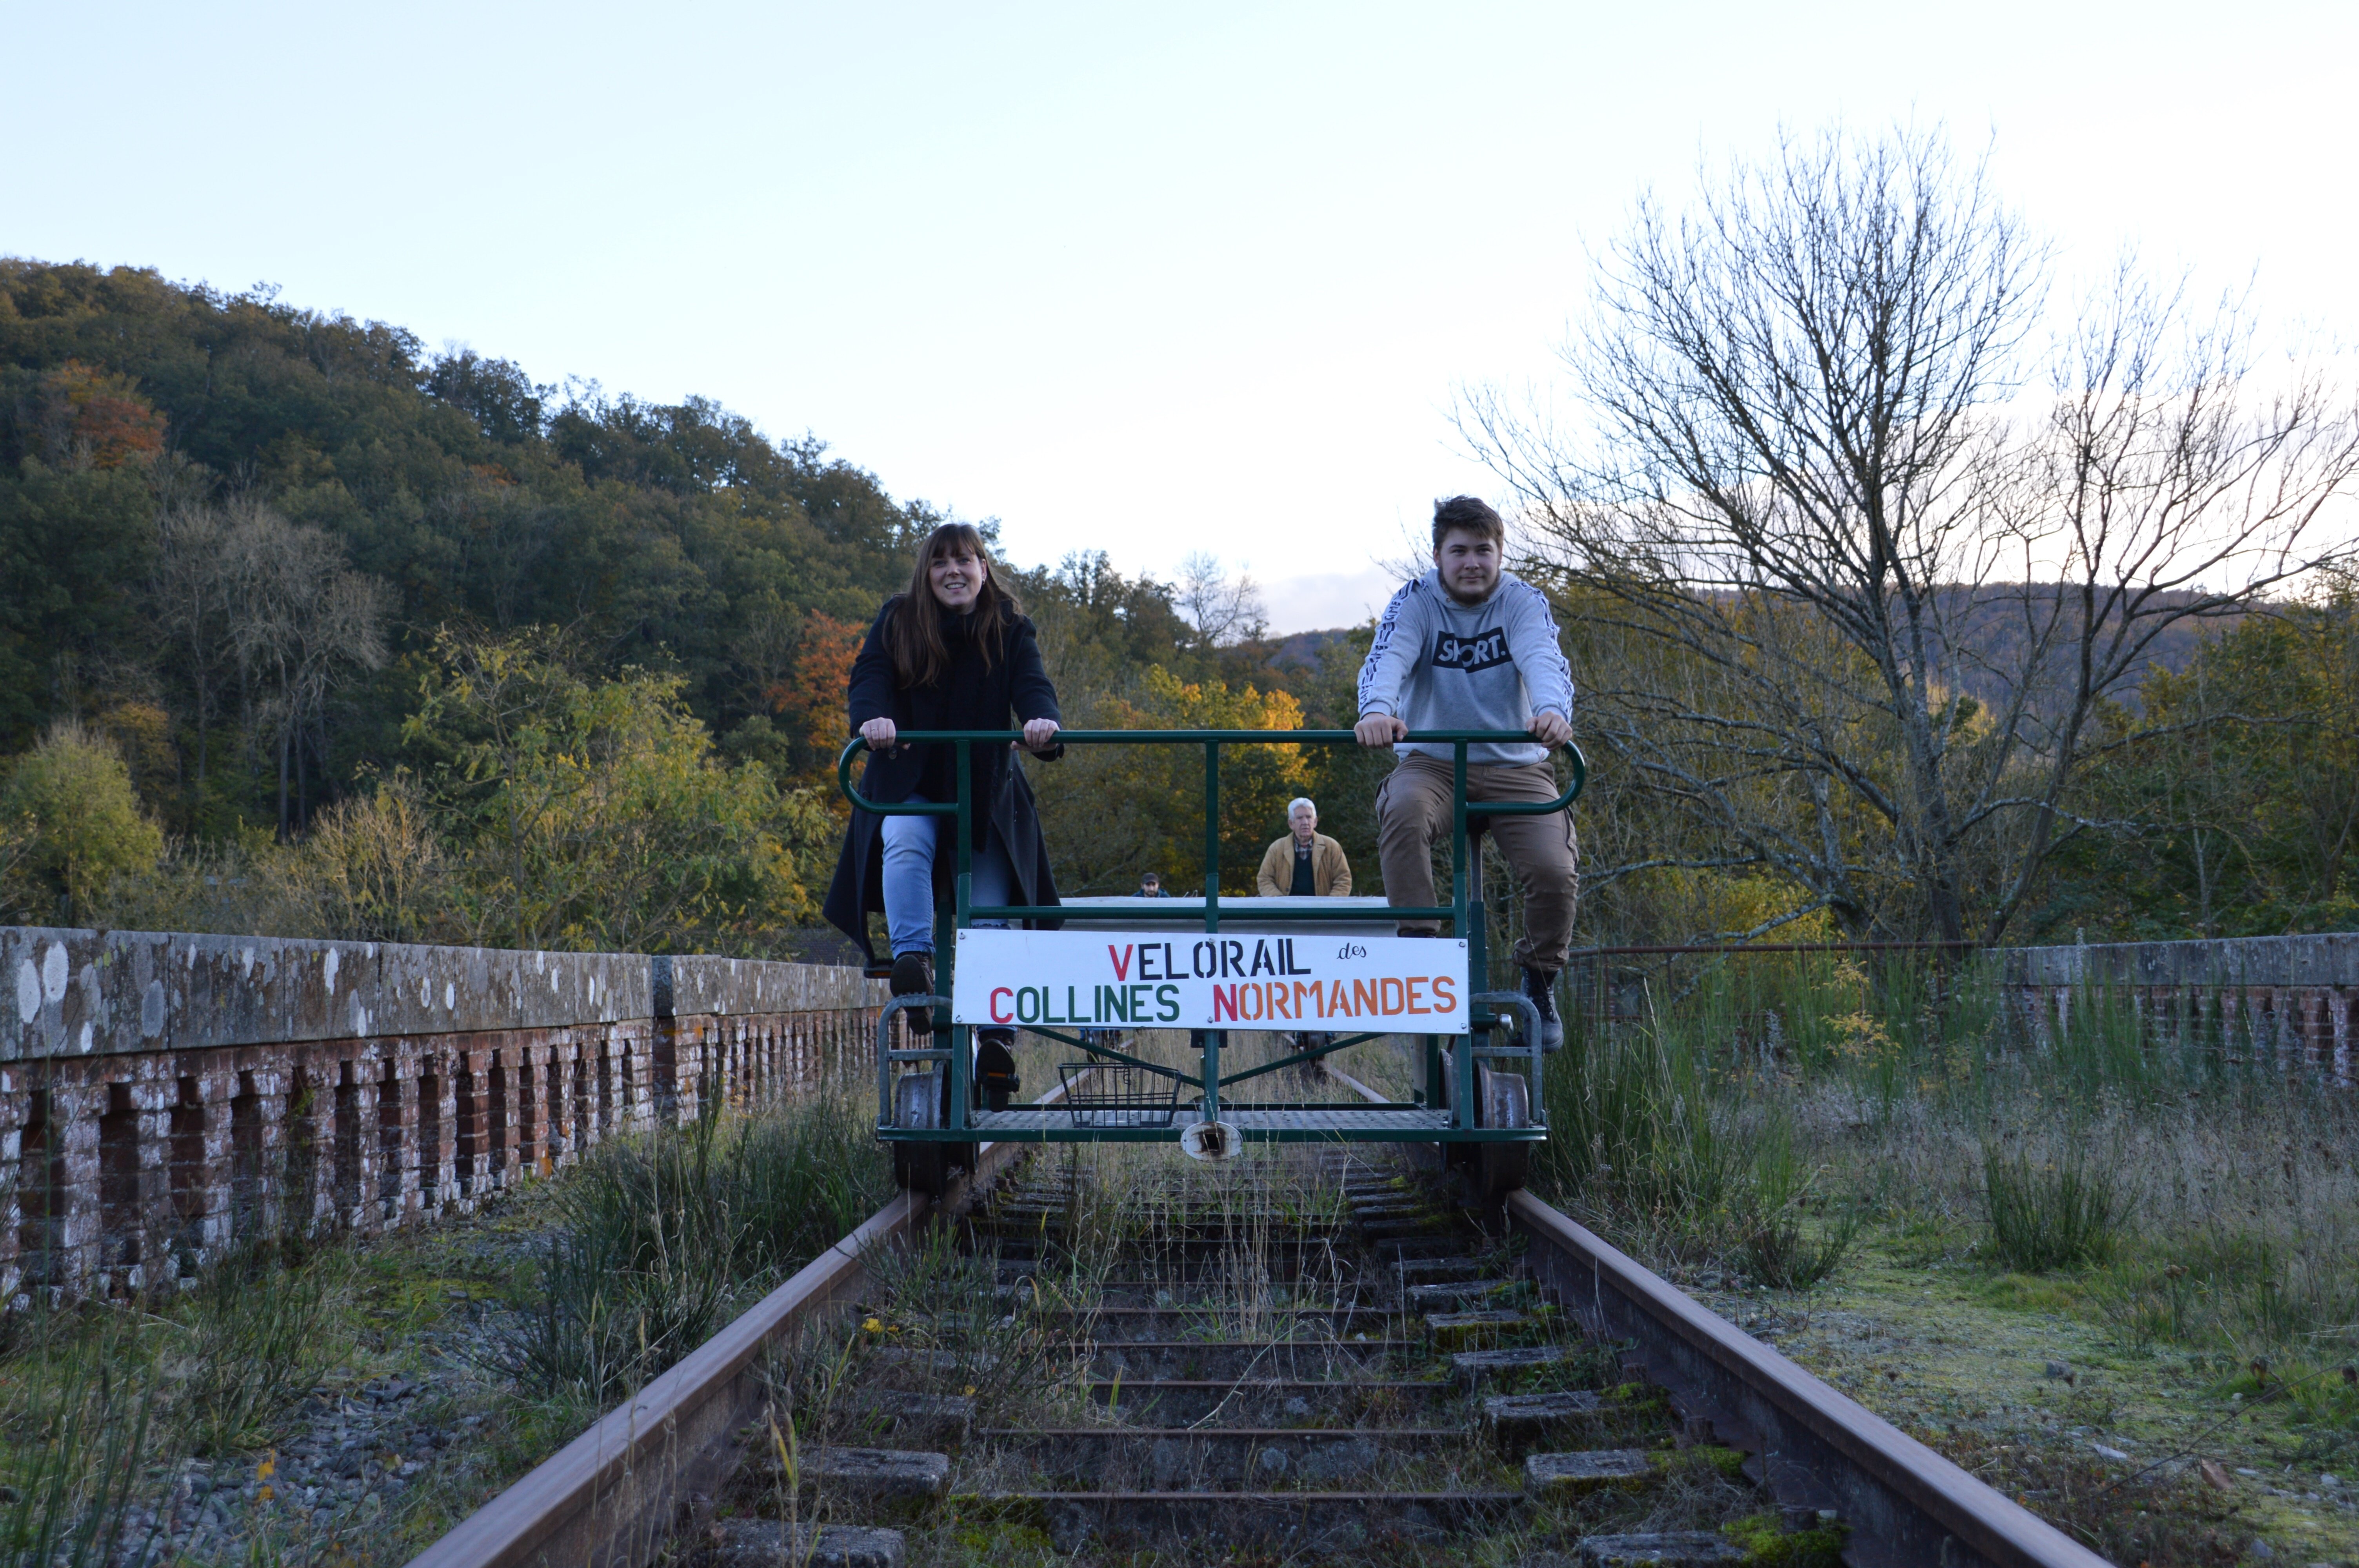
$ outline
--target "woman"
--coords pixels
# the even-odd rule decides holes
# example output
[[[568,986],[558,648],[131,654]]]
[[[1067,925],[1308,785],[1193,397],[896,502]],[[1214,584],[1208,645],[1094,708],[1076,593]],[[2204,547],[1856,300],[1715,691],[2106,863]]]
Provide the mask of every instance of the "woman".
[[[878,802],[957,799],[956,748],[942,744],[896,744],[899,730],[1005,730],[1020,722],[1024,748],[1046,759],[1060,755],[1059,705],[1040,658],[1035,628],[994,577],[979,531],[962,523],[936,527],[919,549],[908,590],[887,600],[869,630],[853,665],[848,688],[850,724],[872,750],[861,793]],[[893,995],[931,994],[935,903],[950,896],[957,871],[955,816],[878,814],[854,810],[824,911],[829,922],[850,935],[874,961],[864,917],[870,910],[884,912],[893,957]],[[973,742],[970,787],[974,808],[971,900],[974,906],[1050,905],[1058,902],[1031,790],[1007,745]],[[975,1059],[976,1080],[997,1109],[1018,1087],[1012,1056],[1013,1031],[984,1030]],[[908,1014],[914,1033],[930,1033],[931,1017],[917,1009]]]

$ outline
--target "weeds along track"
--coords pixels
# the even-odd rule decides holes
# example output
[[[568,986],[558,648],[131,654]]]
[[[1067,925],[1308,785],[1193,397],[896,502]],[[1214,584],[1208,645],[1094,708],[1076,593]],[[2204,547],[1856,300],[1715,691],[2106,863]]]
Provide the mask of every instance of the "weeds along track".
[[[1195,1165],[1155,1146],[1073,1146],[1016,1159],[1004,1145],[986,1155],[981,1187],[921,1227],[924,1199],[902,1198],[758,1309],[417,1560],[434,1568],[516,1563],[849,1565],[1333,1561],[1444,1563],[2098,1563],[2099,1559],[1745,1336],[1527,1194],[1483,1218],[1397,1149],[1268,1149],[1223,1165]]]

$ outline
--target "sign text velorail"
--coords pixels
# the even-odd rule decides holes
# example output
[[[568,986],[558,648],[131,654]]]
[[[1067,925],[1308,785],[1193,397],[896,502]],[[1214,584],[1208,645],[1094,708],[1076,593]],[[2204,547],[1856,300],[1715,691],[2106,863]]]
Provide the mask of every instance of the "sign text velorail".
[[[1357,1030],[1430,1033],[1462,1033],[1467,1027],[1466,945],[1462,940],[1358,936],[1192,936],[1169,933],[1041,932],[973,929],[960,932],[952,996],[954,1020],[974,1025]]]

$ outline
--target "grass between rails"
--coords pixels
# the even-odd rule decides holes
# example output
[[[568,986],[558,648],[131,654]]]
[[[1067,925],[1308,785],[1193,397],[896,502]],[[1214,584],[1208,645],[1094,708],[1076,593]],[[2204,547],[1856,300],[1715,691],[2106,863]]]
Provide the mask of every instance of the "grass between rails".
[[[1643,1024],[1574,1029],[1549,1079],[1552,1134],[1535,1186],[1883,1413],[2125,1564],[2262,1561],[2359,1563],[2359,1094],[2279,1059],[2268,1041],[2153,1041],[2128,1006],[2099,995],[2079,999],[2071,1028],[2050,1041],[2027,1037],[1982,974],[1875,973],[1815,957],[1680,977]]]
[[[832,1090],[803,1101],[706,1117],[682,1129],[614,1141],[560,1175],[495,1195],[472,1214],[367,1240],[281,1240],[224,1260],[199,1289],[176,1299],[12,1320],[0,1350],[0,1568],[25,1563],[398,1563],[582,1430],[626,1389],[654,1374],[873,1210],[889,1192],[889,1170],[868,1134],[868,1107],[856,1095]],[[571,1336],[568,1354],[551,1346],[552,1325]]]
[[[1569,1359],[1485,1387],[1481,1392],[1597,1390],[1606,1400],[1585,1445],[1653,1448],[1661,1466],[1649,1486],[1545,1503],[1530,1516],[1460,1536],[1381,1531],[1342,1549],[1315,1508],[1297,1520],[1304,1534],[1281,1547],[1184,1539],[1158,1526],[1116,1522],[1114,1538],[1078,1541],[1071,1516],[1021,1494],[1044,1490],[1166,1493],[1197,1488],[1408,1493],[1516,1490],[1521,1469],[1478,1435],[1473,1400],[1443,1375],[1442,1346],[1386,1339],[1414,1325],[1397,1321],[1350,1352],[1337,1306],[1389,1315],[1401,1305],[1387,1267],[1343,1228],[1349,1210],[1332,1151],[1255,1144],[1234,1163],[1191,1165],[1165,1147],[1106,1145],[1042,1152],[975,1217],[965,1243],[945,1227],[903,1253],[875,1260],[858,1308],[772,1360],[767,1453],[731,1485],[715,1539],[743,1521],[897,1525],[913,1568],[981,1568],[1082,1562],[1165,1568],[1208,1561],[1279,1563],[1321,1561],[1491,1568],[1558,1560],[1582,1535],[1629,1530],[1714,1530],[1749,1552],[1746,1561],[1812,1568],[1837,1561],[1833,1531],[1789,1532],[1740,1476],[1741,1454],[1712,1447],[1674,1450],[1660,1395],[1620,1377],[1621,1346],[1588,1341]],[[832,1494],[801,1468],[816,1445],[935,1446],[892,1426],[886,1401],[957,1394],[974,1400],[973,1430],[956,1450],[948,1497],[894,1518],[872,1498]],[[1154,1378],[1212,1376],[1169,1352],[1190,1339],[1227,1354],[1258,1340],[1276,1375],[1329,1376],[1342,1390],[1359,1379],[1434,1379],[1440,1400],[1406,1403],[1386,1390],[1357,1404],[1301,1400],[1285,1412],[1230,1402],[1188,1423],[1158,1420]],[[1242,1477],[1234,1459],[1191,1444],[1190,1431],[1270,1426],[1360,1433],[1405,1424],[1424,1429],[1419,1444],[1272,1465],[1263,1457]],[[1145,1389],[1125,1389],[1120,1329],[1098,1345],[1108,1310],[1152,1305],[1181,1321],[1134,1344]],[[1567,1328],[1561,1314],[1538,1307],[1512,1343],[1556,1343]],[[1449,1197],[1403,1171],[1394,1185],[1447,1215]],[[1511,1246],[1468,1231],[1464,1238],[1505,1271]],[[1011,1243],[1024,1262],[1003,1273],[995,1249]],[[1141,1048],[1169,1054],[1172,1042],[1148,1039]]]

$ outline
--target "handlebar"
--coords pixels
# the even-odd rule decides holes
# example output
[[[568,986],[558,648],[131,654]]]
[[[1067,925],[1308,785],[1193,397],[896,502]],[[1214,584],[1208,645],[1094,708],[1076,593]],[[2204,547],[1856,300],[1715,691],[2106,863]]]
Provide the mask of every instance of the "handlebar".
[[[1357,744],[1356,733],[1350,730],[1060,730],[1055,737],[1059,744]],[[957,802],[874,803],[859,794],[851,778],[851,765],[868,747],[864,738],[854,736],[842,752],[838,768],[839,787],[855,808],[881,815],[955,815],[960,808]],[[1466,803],[1467,816],[1545,815],[1570,807],[1582,792],[1586,778],[1586,759],[1576,743],[1563,745],[1571,761],[1571,777],[1564,795],[1546,803]],[[1462,759],[1464,746],[1480,743],[1531,744],[1535,739],[1526,731],[1409,731],[1404,741],[1450,744]],[[901,732],[894,744],[1021,742],[1021,730]]]

